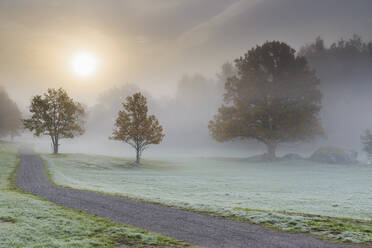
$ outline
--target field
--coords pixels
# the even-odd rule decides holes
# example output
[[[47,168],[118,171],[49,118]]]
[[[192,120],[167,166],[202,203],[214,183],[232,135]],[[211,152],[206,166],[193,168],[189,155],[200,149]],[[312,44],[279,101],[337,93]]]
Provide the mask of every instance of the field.
[[[92,247],[116,247],[120,245],[125,245],[125,247],[168,247],[183,246],[182,244],[170,239],[156,234],[144,232],[144,231],[127,226],[117,224],[98,217],[92,216],[76,211],[70,210],[20,191],[16,190],[13,184],[14,173],[16,166],[19,161],[17,155],[17,146],[0,141],[0,247]]]
[[[366,165],[330,165],[313,163],[308,161],[298,161],[271,163],[250,163],[246,159],[230,158],[178,158],[144,161],[140,168],[130,167],[130,160],[122,158],[76,154],[66,155],[43,155],[43,159],[47,162],[49,171],[56,184],[81,189],[86,189],[122,195],[174,206],[213,213],[220,215],[242,219],[289,231],[309,232],[330,238],[348,242],[372,242],[372,166]]]

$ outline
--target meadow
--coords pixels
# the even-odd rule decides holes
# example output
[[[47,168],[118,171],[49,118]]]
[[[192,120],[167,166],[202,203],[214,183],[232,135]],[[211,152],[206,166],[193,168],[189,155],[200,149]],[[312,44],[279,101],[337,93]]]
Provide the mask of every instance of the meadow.
[[[64,155],[43,155],[52,180],[59,185],[80,189],[84,189],[120,195],[159,203],[248,221],[287,231],[308,232],[325,237],[346,242],[372,242],[372,166],[363,164],[349,165],[340,165],[320,164],[304,160],[270,163],[253,163],[243,158],[167,158],[155,160],[144,160],[141,167],[131,167],[131,160],[124,158],[76,154],[66,154]]]
[[[185,244],[157,234],[145,232],[145,231],[128,226],[117,224],[99,217],[88,215],[78,211],[70,210],[19,190],[15,187],[14,182],[15,171],[19,160],[17,153],[18,149],[16,145],[0,141],[0,246],[5,248],[12,247],[88,247],[116,247],[120,246],[129,247],[175,247],[184,246]]]

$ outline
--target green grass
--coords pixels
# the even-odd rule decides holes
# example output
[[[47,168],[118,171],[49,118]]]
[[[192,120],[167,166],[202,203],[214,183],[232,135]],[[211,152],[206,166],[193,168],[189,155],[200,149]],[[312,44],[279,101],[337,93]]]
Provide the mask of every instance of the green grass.
[[[180,247],[187,246],[187,244],[156,234],[147,232],[132,227],[114,223],[105,219],[98,217],[89,215],[82,212],[68,209],[16,189],[14,183],[14,178],[15,172],[19,159],[17,156],[17,146],[9,143],[0,142],[0,247],[114,247]]]

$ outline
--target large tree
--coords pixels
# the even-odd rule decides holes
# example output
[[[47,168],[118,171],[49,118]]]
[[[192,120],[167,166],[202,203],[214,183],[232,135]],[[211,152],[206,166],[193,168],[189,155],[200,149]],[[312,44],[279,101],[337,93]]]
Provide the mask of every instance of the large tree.
[[[224,103],[219,109],[213,121],[210,121],[209,128],[212,136],[218,141],[222,142],[232,140],[237,138],[258,140],[267,146],[267,154],[269,159],[275,159],[275,150],[280,143],[310,140],[316,135],[322,135],[323,131],[318,113],[321,108],[321,94],[318,88],[319,81],[313,70],[309,69],[306,59],[295,54],[295,50],[283,42],[273,41],[251,49],[242,57],[235,60],[235,66],[237,70],[237,75],[227,79],[225,86]]]
[[[53,147],[53,151],[56,155],[58,152],[60,138],[72,138],[78,135],[82,135],[84,133],[83,122],[84,124],[83,118],[85,113],[84,109],[80,103],[76,102],[70,97],[64,89],[61,88],[57,89],[48,89],[48,91],[42,95],[37,95],[33,97],[29,111],[33,114],[29,119],[24,119],[24,127],[33,132],[35,136],[48,135],[51,137]]]
[[[122,104],[124,109],[119,111],[111,139],[123,141],[132,146],[136,151],[136,163],[139,164],[142,153],[150,144],[159,144],[162,140],[164,136],[162,127],[154,115],[148,115],[147,99],[139,92],[125,98],[127,100]]]
[[[6,92],[1,86],[0,89],[0,137],[4,137],[9,135],[13,138],[14,136],[18,135],[20,131],[22,126],[21,113],[16,103],[10,99],[10,98]]]

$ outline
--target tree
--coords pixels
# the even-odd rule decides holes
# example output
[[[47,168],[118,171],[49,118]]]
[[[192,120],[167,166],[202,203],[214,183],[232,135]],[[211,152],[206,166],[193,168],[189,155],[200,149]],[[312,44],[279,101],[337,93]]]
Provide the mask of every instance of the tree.
[[[128,96],[132,95],[140,90],[138,86],[133,84],[126,84],[119,87],[114,87],[107,89],[99,94],[96,100],[96,104],[90,108],[87,120],[85,136],[91,137],[95,139],[98,137],[101,138],[106,138],[112,134],[112,120],[117,117],[118,111],[121,109],[122,103],[126,98]],[[149,104],[151,101],[151,106],[153,109],[154,105],[152,100],[148,94],[143,93],[147,98]]]
[[[113,134],[109,139],[120,140],[132,146],[136,151],[136,163],[140,165],[140,158],[144,150],[151,144],[159,144],[162,140],[164,136],[162,127],[154,115],[147,116],[148,110],[146,98],[139,92],[125,98],[127,101],[122,103],[124,109],[119,111],[114,127]]]
[[[232,140],[237,138],[258,140],[266,145],[268,158],[271,160],[276,158],[275,153],[277,147],[280,143],[310,140],[316,135],[322,135],[323,131],[318,114],[321,107],[321,94],[317,87],[319,83],[314,71],[310,70],[305,57],[295,56],[295,51],[283,42],[273,41],[251,49],[242,57],[235,60],[235,66],[237,70],[237,75],[227,79],[225,86],[224,103],[219,109],[213,121],[209,122],[209,129],[213,138],[220,142]]]
[[[371,159],[372,157],[372,134],[370,130],[368,128],[366,131],[365,129],[364,135],[361,136],[361,140],[363,145],[363,150],[368,154],[368,158]]]
[[[4,89],[0,87],[0,137],[4,137],[9,135],[13,138],[14,136],[19,135],[19,133],[22,127],[22,119],[21,113],[16,103],[10,99],[8,95]]]
[[[83,118],[85,114],[84,109],[80,103],[76,102],[70,97],[64,89],[60,88],[58,89],[48,89],[48,91],[42,95],[38,95],[34,96],[31,102],[30,111],[32,114],[31,118],[24,120],[24,127],[33,132],[35,136],[48,135],[51,137],[54,154],[58,154],[59,140],[63,138],[72,138],[78,135],[82,135],[84,132],[83,125],[84,123]]]

